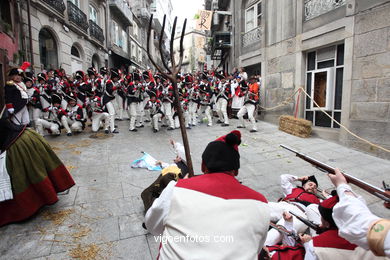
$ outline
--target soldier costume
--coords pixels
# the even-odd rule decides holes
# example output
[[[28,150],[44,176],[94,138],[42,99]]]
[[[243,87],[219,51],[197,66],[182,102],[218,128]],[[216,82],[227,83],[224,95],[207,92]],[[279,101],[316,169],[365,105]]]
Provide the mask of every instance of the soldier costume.
[[[222,123],[222,126],[229,126],[229,120],[228,116],[227,111],[228,102],[231,97],[231,94],[230,83],[226,82],[225,76],[223,71],[221,71],[215,75],[221,80],[218,86],[218,93],[216,99],[217,112],[219,117],[218,123]]]
[[[152,120],[152,124],[153,132],[155,132],[155,133],[159,131],[159,125],[158,127],[159,122],[164,116],[164,114],[162,110],[161,111],[162,105],[161,101],[156,98],[156,93],[152,91],[150,91],[150,99],[147,103],[145,107],[145,109],[148,109],[150,113]]]
[[[39,119],[41,115],[41,111],[42,107],[40,103],[40,92],[38,88],[34,85],[34,78],[32,73],[30,72],[26,72],[25,74],[24,81],[27,88],[28,100],[27,109],[28,107],[30,121],[31,119],[35,128],[37,119]]]
[[[57,136],[60,135],[62,126],[61,119],[61,118],[65,112],[61,107],[61,97],[57,94],[53,94],[53,95],[50,99],[52,103],[51,105],[45,108],[46,113],[44,118],[37,119],[37,130],[40,135],[42,136],[46,135],[44,130],[48,130],[49,134]]]
[[[13,79],[7,82],[6,81],[5,90],[5,103],[11,120],[14,124],[21,125],[26,125],[30,123],[29,115],[27,107],[28,99],[27,87],[25,85],[22,81],[22,79],[24,72],[21,68],[14,68],[10,70],[8,75]]]
[[[102,105],[105,106],[106,109],[110,116],[109,123],[110,121],[110,131],[113,133],[119,133],[117,129],[115,129],[115,111],[113,103],[113,101],[115,98],[115,91],[116,91],[118,87],[119,73],[118,69],[112,67],[111,72],[111,79],[107,80],[106,83],[105,90],[102,101],[103,101]]]
[[[81,133],[85,126],[86,119],[84,116],[84,114],[82,106],[78,104],[74,95],[70,95],[67,100],[68,104],[66,110],[62,110],[61,119],[62,124],[65,129],[66,129],[68,136],[72,136],[72,132]]]
[[[240,124],[237,128],[245,128],[244,116],[247,112],[249,120],[252,124],[252,128],[249,132],[257,132],[256,119],[255,121],[254,114],[255,110],[258,103],[259,97],[258,95],[259,91],[259,87],[257,82],[253,81],[252,84],[251,82],[247,88],[240,89],[243,91],[244,95],[244,106],[242,107],[241,108],[237,114],[237,116],[240,120]],[[250,80],[254,80],[256,78],[252,77]]]

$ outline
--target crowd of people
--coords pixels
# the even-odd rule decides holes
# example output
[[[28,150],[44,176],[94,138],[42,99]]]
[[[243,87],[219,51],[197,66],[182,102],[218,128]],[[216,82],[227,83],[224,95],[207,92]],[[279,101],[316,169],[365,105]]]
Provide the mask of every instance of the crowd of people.
[[[228,75],[225,71],[204,71],[193,74],[187,73],[177,75],[177,83],[179,95],[179,100],[175,100],[174,90],[171,81],[159,73],[154,73],[150,70],[129,72],[115,68],[108,69],[103,66],[98,72],[94,67],[90,67],[87,72],[77,71],[71,76],[61,69],[34,74],[16,67],[9,72],[10,79],[5,88],[5,96],[6,106],[11,119],[14,123],[22,125],[29,124],[41,135],[60,135],[63,128],[68,136],[83,131],[88,120],[90,120],[93,132],[98,132],[102,127],[105,133],[119,133],[114,120],[123,120],[126,112],[129,120],[129,131],[136,132],[140,128],[144,127],[145,122],[151,122],[152,130],[157,133],[161,126],[171,130],[179,128],[179,119],[175,104],[180,104],[185,118],[185,125],[188,129],[204,122],[209,126],[213,126],[214,113],[218,118],[216,122],[222,126],[229,126],[229,119],[232,107],[238,110],[237,116],[240,120],[239,128],[245,128],[244,116],[247,114],[251,124],[250,132],[257,132],[256,121],[254,116],[259,99],[259,92],[260,78],[253,76],[249,78],[243,68]]]

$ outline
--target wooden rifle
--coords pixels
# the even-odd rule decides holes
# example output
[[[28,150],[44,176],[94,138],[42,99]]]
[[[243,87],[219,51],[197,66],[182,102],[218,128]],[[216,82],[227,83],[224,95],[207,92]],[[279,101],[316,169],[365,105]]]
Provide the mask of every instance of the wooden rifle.
[[[290,214],[294,216],[299,220],[305,224],[305,225],[314,230],[319,234],[323,231],[322,230],[319,225],[315,224],[315,223],[300,216],[296,214],[291,211],[289,211]]]
[[[346,173],[342,172],[348,183],[351,183],[381,199],[385,202],[385,207],[390,208],[390,190],[384,190],[368,183],[353,176]],[[296,154],[296,156],[310,163],[315,167],[322,171],[327,172],[331,174],[335,174],[335,168],[332,167],[311,157],[304,154],[300,153],[292,148],[281,144],[280,146],[285,149],[290,151]],[[385,189],[389,186],[385,185]]]
[[[296,233],[289,231],[283,226],[281,225],[277,225],[271,222],[269,224],[270,227],[275,229],[281,233],[285,235],[290,236],[296,241],[299,243],[301,242],[300,238],[299,237]]]

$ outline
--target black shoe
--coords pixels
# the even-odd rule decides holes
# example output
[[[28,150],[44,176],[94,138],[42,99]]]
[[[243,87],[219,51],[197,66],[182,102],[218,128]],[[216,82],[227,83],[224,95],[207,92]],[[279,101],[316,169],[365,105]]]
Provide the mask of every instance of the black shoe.
[[[115,125],[113,126],[116,128],[119,126]]]
[[[169,127],[168,126],[167,130],[171,131],[175,129],[171,127]]]
[[[147,230],[145,223],[142,223],[142,227],[146,230]]]
[[[129,129],[129,131],[133,132],[137,132],[138,130],[134,128],[135,129]]]
[[[145,122],[151,122],[151,121],[147,119],[145,120],[143,121]]]
[[[253,129],[249,131],[252,133],[257,132],[259,131]]]
[[[219,121],[218,119],[217,124],[222,124],[223,123],[220,119]]]
[[[168,125],[164,125],[166,124],[162,125],[160,126],[162,127],[168,127]]]
[[[228,124],[224,123],[220,125],[223,127],[226,127],[230,125]]]
[[[108,129],[104,131],[106,133],[104,134],[109,134],[110,133]]]
[[[153,129],[153,132],[156,133],[159,131],[157,129]]]
[[[115,134],[119,133],[120,132],[116,129],[115,129],[111,132]]]
[[[245,128],[245,127],[240,125],[238,126],[236,127],[238,128]]]
[[[144,127],[143,123],[142,125],[136,126],[136,128],[143,128]]]
[[[67,133],[67,136],[72,136],[74,134],[70,133]]]
[[[187,127],[185,128],[187,129],[191,129],[191,127],[189,126]]]

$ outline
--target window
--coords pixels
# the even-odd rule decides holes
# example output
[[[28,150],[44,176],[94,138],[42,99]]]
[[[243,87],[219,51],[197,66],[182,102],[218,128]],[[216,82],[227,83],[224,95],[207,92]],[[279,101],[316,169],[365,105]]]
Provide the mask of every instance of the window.
[[[117,44],[115,45],[120,46],[120,41],[119,28],[118,24],[114,21],[112,22],[113,26],[113,34],[114,44]]]
[[[89,19],[93,21],[94,23],[98,24],[98,21],[97,12],[96,8],[91,5],[89,5]]]
[[[2,25],[1,25],[0,29],[5,32],[8,33],[12,32],[12,24],[11,9],[10,2],[8,1],[1,1],[0,6],[0,21]]]
[[[71,55],[76,57],[79,58],[80,58],[80,54],[78,50],[75,46],[72,46],[71,49]]]
[[[344,43],[336,46],[331,46],[307,53],[306,84],[306,90],[312,97],[319,107],[317,107],[311,99],[306,98],[305,107],[305,118],[313,122],[313,125],[323,127],[340,128],[337,124],[331,121],[329,117],[324,114],[319,108],[323,109],[334,118],[338,122],[340,122],[341,117],[343,78],[344,56]]]
[[[78,0],[68,0],[75,5],[80,8],[80,1]]]
[[[142,50],[139,46],[138,51],[138,61],[141,62],[142,62]]]
[[[137,51],[136,46],[134,42],[131,42],[131,56],[133,60],[136,60],[137,55]]]
[[[122,30],[122,38],[121,36],[122,40],[122,46],[121,46],[123,50],[127,53],[128,51],[127,36],[127,34],[125,30]]]
[[[137,40],[138,38],[138,26],[135,22],[133,25],[133,35]]]
[[[251,31],[253,29],[257,27],[261,27],[262,9],[262,5],[261,7],[262,2],[261,1],[253,5],[245,10],[245,32]]]

